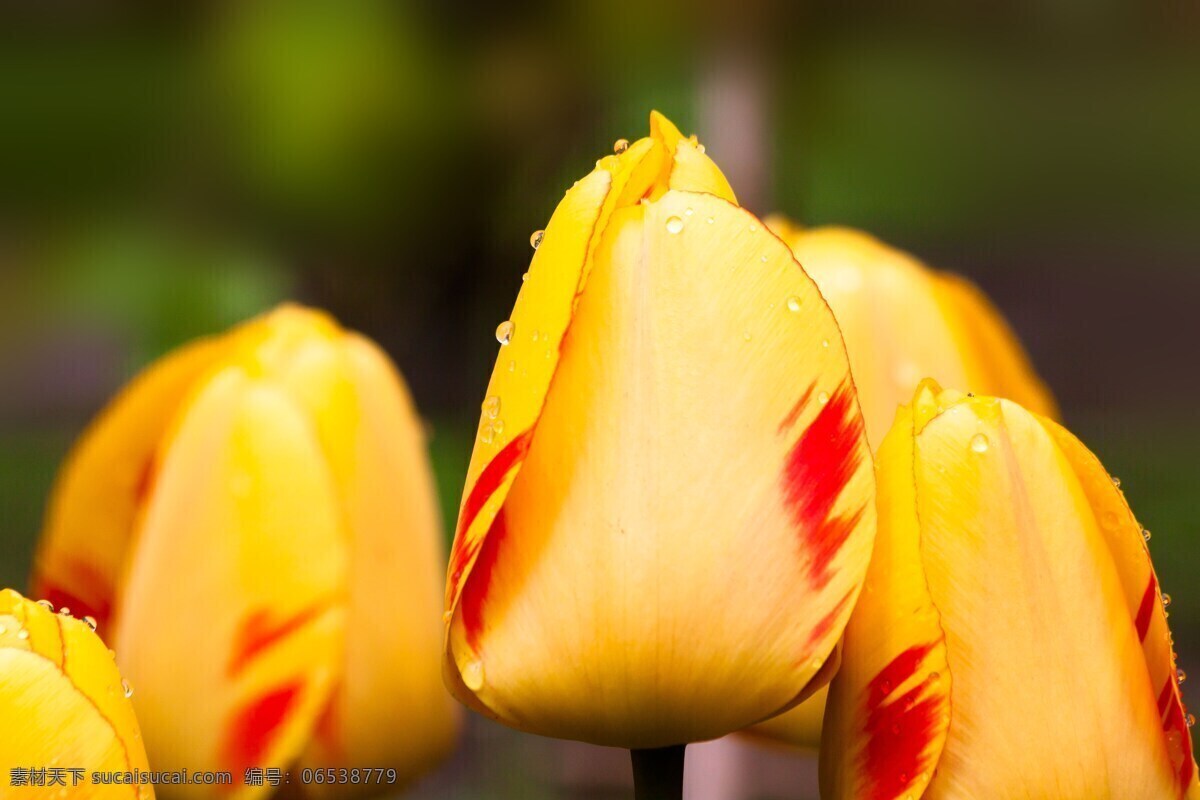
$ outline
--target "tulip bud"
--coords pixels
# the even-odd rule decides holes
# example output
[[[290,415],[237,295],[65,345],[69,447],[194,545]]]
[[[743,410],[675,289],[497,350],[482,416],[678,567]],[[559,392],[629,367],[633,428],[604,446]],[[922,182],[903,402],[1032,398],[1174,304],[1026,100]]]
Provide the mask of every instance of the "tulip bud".
[[[899,415],[877,454],[879,531],[864,590],[845,633],[841,670],[830,686],[821,757],[822,798],[1180,798],[1197,791],[1196,770],[1163,603],[1141,530],[1121,493],[1094,455],[1064,428],[1009,401],[960,394],[926,381]]]
[[[156,769],[232,770],[239,798],[266,795],[272,787],[241,786],[246,768],[329,767],[392,768],[398,783],[421,773],[450,749],[456,726],[456,712],[440,683],[438,614],[440,539],[432,480],[419,421],[399,376],[379,348],[315,311],[286,306],[219,337],[188,345],[146,370],[105,410],[72,452],[52,496],[34,582],[41,594],[99,618],[137,692],[135,700]],[[344,795],[395,788],[371,780],[355,785],[305,787]],[[212,797],[214,787],[169,787],[171,797]]]
[[[37,798],[75,796],[107,800],[154,800],[153,785],[134,786],[138,778],[117,784],[110,781],[137,773],[145,774],[149,767],[129,695],[129,685],[123,681],[112,656],[93,629],[91,619],[86,622],[24,598],[12,589],[0,591],[0,732],[0,796]],[[93,780],[94,772],[109,780]]]
[[[649,136],[602,160],[565,195],[545,229],[510,319],[497,331],[501,346],[486,395],[450,560],[447,590],[446,680],[457,697],[473,709],[527,732],[638,749],[656,748],[721,736],[789,708],[816,684],[857,595],[870,550],[874,521],[871,459],[844,350],[831,312],[783,242],[737,204],[723,176],[698,144],[655,113]]]
[[[921,379],[932,376],[946,385],[959,386],[979,394],[1006,397],[1044,416],[1057,417],[1054,399],[1038,377],[1020,343],[998,310],[976,286],[961,276],[931,270],[915,258],[863,232],[841,227],[801,228],[778,216],[767,222],[790,246],[799,262],[817,284],[834,313],[845,340],[870,442],[876,448],[893,422],[897,406],[908,402]]]
[[[1017,337],[984,294],[963,277],[931,270],[916,259],[860,231],[840,227],[802,228],[778,216],[767,222],[789,245],[832,309],[845,341],[870,443],[876,448],[894,420],[897,407],[908,402],[921,379],[929,375],[948,385],[967,387],[976,394],[1006,397],[1035,412],[1055,419],[1058,412],[1052,395],[1037,376]],[[819,745],[826,690],[822,689],[795,709],[757,726],[750,733],[814,749]]]

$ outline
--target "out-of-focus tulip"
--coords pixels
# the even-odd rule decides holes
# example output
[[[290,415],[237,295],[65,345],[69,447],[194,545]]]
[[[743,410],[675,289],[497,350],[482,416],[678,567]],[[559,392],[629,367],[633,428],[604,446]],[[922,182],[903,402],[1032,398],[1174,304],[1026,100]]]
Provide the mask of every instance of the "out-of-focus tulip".
[[[91,628],[93,623],[55,612],[8,589],[0,593],[0,796],[39,799],[68,796],[80,800],[154,800],[154,790],[150,784],[135,785],[149,768],[131,701],[111,653]],[[93,773],[107,777],[93,781]]]
[[[456,711],[441,685],[438,626],[440,541],[434,492],[421,426],[401,378],[378,347],[314,311],[286,305],[221,337],[190,344],[146,370],[105,410],[72,452],[52,497],[34,583],[42,596],[98,618],[132,684],[155,769],[232,770],[238,784],[247,767],[394,767],[398,782],[415,776],[448,752],[456,727]],[[178,787],[178,796],[210,796],[212,787]],[[240,786],[234,797],[253,797],[272,789]],[[370,781],[325,791],[381,790]]]
[[[822,798],[902,798],[1176,798],[1197,796],[1196,770],[1162,598],[1141,529],[1120,492],[1095,456],[1061,426],[1012,402],[945,391],[929,380],[901,412],[877,454],[879,533],[865,588],[845,633],[842,667],[830,687],[821,758]]]
[[[766,222],[791,247],[798,261],[818,286],[838,321],[847,349],[870,443],[877,448],[894,419],[898,405],[907,404],[921,379],[931,376],[947,385],[960,386],[978,394],[1008,398],[1037,413],[1054,418],[1058,412],[1052,396],[1036,374],[1022,346],[996,308],[976,286],[961,276],[931,270],[913,257],[883,243],[867,233],[843,227],[804,228],[776,215]],[[751,733],[815,749],[820,742],[826,687],[796,708],[756,727]]]
[[[785,244],[736,203],[728,184],[701,146],[654,113],[650,135],[606,157],[567,193],[548,224],[510,318],[497,331],[501,346],[486,396],[450,561],[447,591],[447,681],[457,697],[474,709],[524,731],[629,748],[653,748],[713,738],[773,715],[797,702],[835,646],[860,587],[874,528],[872,461],[840,337],[830,311]]]
[[[913,257],[861,231],[840,227],[802,228],[780,217],[771,217],[767,224],[787,242],[834,312],[846,344],[870,442],[877,447],[892,423],[898,406],[908,402],[920,381],[927,377],[974,392],[1010,399],[1037,413],[1054,418],[1057,414],[1054,399],[1036,374],[1022,346],[997,309],[975,285],[960,276],[932,270]]]

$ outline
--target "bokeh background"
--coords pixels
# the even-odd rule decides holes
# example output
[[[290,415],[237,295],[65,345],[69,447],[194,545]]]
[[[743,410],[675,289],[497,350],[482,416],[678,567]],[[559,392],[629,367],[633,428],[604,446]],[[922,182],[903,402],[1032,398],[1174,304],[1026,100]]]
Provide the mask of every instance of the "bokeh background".
[[[984,287],[1009,317],[1060,400],[1067,422],[1116,474],[1148,529],[1184,668],[1200,676],[1200,368],[1200,4],[1178,0],[1047,0],[993,4],[867,0],[839,3],[583,0],[570,3],[403,3],[378,0],[0,2],[0,585],[23,587],[54,467],[88,418],[141,366],[189,337],[216,331],[289,297],[320,306],[382,343],[400,365],[435,433],[431,443],[449,528],[454,518],[480,401],[495,353],[494,327],[506,317],[530,257],[529,234],[542,227],[564,190],[619,138],[645,135],[649,108],[658,108],[704,141],[746,205],[760,214],[780,210],[807,224],[842,223],[863,227],[939,266],[967,274]],[[616,797],[625,763],[597,749],[563,747],[474,720],[459,756],[412,792],[413,797]],[[812,767],[775,752],[746,796],[802,797],[812,789]],[[1200,680],[1184,686],[1191,706],[1200,707]]]

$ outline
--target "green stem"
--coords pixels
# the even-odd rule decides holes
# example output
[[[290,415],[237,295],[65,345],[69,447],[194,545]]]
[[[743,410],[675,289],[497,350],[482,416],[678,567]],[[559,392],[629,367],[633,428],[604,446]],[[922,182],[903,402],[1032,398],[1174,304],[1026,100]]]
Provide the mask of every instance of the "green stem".
[[[635,800],[682,800],[685,745],[677,745],[657,749],[631,750],[635,793]]]

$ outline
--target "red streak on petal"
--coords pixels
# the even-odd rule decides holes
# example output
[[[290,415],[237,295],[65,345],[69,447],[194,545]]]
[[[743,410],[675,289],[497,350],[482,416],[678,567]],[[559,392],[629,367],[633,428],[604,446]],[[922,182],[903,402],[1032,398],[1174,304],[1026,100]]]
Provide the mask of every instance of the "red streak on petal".
[[[457,584],[466,566],[478,551],[483,542],[479,538],[469,544],[464,533],[469,529],[485,503],[499,487],[514,466],[522,462],[533,434],[530,428],[512,439],[484,468],[468,494],[461,510],[450,564],[452,583]]]
[[[234,775],[240,776],[250,767],[282,766],[263,763],[273,740],[304,686],[300,681],[283,685],[253,700],[234,714],[226,730],[224,744],[224,762]]]
[[[810,649],[822,641],[832,630],[835,623],[839,620],[851,598],[852,592],[848,592],[813,628],[808,640],[808,645]]]
[[[933,739],[946,701],[943,695],[930,693],[935,677],[931,675],[898,697],[892,697],[893,692],[916,674],[921,663],[934,647],[931,643],[912,647],[897,656],[868,684],[866,705],[867,715],[865,730],[868,736],[861,758],[867,787],[863,800],[891,800],[902,795],[911,782],[928,769],[930,756],[926,752]]]
[[[814,391],[815,383],[809,386],[793,406],[787,415],[780,424],[777,431],[782,434],[789,431],[799,418],[804,409],[810,401]]]
[[[242,621],[235,636],[227,669],[227,675],[233,677],[244,669],[249,663],[268,649],[313,621],[330,608],[329,601],[319,601],[287,617],[277,618],[271,609],[261,609],[252,613]]]
[[[1167,737],[1168,753],[1176,769],[1181,788],[1181,796],[1185,794],[1192,781],[1194,766],[1190,730],[1187,724],[1182,703],[1177,690],[1176,676],[1172,674],[1164,685],[1158,699],[1159,712],[1163,719],[1163,730]]]
[[[1141,601],[1135,622],[1135,626],[1140,641],[1144,642],[1152,619],[1152,614],[1157,593],[1157,583],[1155,578],[1152,574]]]
[[[67,607],[76,618],[91,616],[97,621],[98,631],[103,636],[112,612],[111,600],[113,592],[107,579],[87,563],[74,560],[63,564],[61,569],[56,570],[56,574],[69,580],[71,588],[67,589],[56,581],[44,575],[39,575],[34,579],[31,593],[35,598],[48,600],[57,608]]]
[[[831,562],[860,521],[865,508],[835,517],[829,516],[840,494],[861,464],[864,439],[862,419],[853,405],[853,388],[844,381],[823,406],[814,420],[803,432],[787,456],[784,473],[785,498],[803,538],[803,547],[809,558],[809,576],[815,588],[824,588],[831,576]]]
[[[495,518],[484,540],[481,550],[466,584],[463,588],[460,606],[467,642],[474,652],[479,652],[479,641],[484,627],[483,610],[494,574],[500,548],[508,533],[504,511],[502,508]]]

